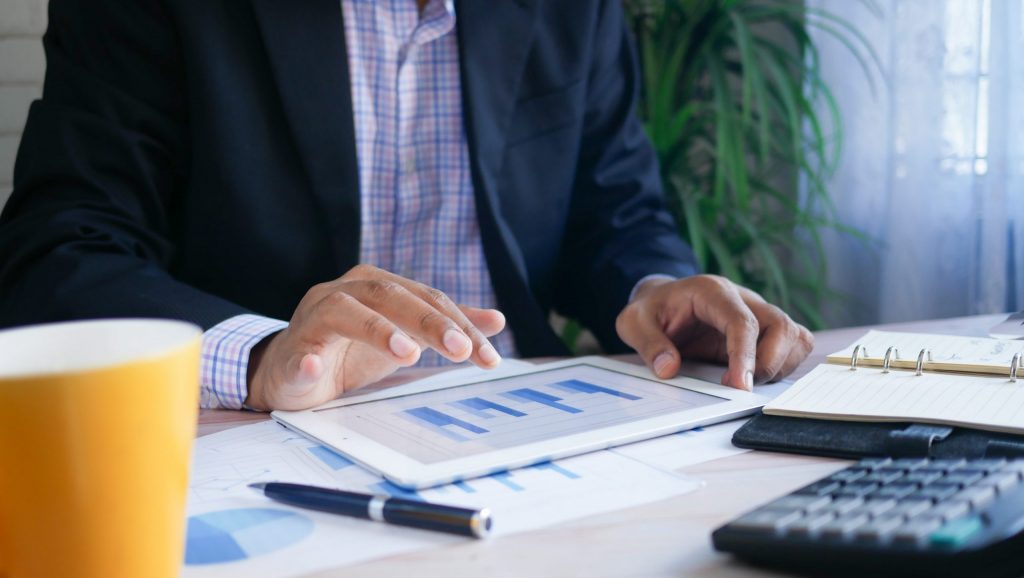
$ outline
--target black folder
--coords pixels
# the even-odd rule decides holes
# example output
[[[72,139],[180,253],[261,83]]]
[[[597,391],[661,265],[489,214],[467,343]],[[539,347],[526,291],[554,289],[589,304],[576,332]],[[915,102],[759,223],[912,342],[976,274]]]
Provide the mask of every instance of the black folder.
[[[732,439],[733,444],[740,448],[850,459],[881,456],[898,457],[966,458],[1024,458],[1024,436],[969,428],[902,422],[867,422],[828,420],[767,415],[760,413],[736,431]]]

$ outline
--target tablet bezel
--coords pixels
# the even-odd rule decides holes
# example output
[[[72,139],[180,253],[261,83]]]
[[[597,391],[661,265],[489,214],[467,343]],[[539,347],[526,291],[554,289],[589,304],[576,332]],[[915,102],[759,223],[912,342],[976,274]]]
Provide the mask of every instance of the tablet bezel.
[[[535,365],[470,377],[444,379],[444,375],[411,384],[338,399],[313,409],[295,412],[276,411],[271,414],[276,421],[335,450],[400,487],[413,490],[441,485],[652,438],[752,414],[769,401],[768,397],[687,377],[659,380],[645,366],[592,356]],[[569,367],[578,365],[588,365],[720,398],[720,402],[627,423],[608,426],[551,439],[430,464],[425,464],[318,414],[320,410],[392,398]]]

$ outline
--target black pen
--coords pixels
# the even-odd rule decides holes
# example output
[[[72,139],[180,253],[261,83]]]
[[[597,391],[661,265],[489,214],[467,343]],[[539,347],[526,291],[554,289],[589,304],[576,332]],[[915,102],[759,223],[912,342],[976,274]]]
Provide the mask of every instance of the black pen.
[[[289,483],[271,482],[249,483],[251,488],[261,491],[265,496],[279,502],[298,507],[393,524],[480,538],[486,537],[493,526],[489,509],[475,510],[387,496],[367,494]]]

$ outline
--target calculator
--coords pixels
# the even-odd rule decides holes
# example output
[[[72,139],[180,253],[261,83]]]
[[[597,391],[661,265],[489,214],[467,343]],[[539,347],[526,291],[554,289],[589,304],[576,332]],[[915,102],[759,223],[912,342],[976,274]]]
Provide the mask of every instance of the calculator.
[[[835,473],[743,515],[716,530],[711,536],[714,547],[751,563],[818,576],[1024,576],[1024,459],[906,459],[870,458]]]

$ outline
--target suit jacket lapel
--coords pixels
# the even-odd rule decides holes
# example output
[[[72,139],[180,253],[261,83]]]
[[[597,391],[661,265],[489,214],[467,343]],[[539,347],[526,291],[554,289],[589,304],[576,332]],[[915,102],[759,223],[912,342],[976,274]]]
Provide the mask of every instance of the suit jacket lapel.
[[[340,0],[252,0],[271,66],[300,159],[306,172],[313,192],[323,211],[337,260],[337,271],[344,271],[358,263],[360,232],[360,197],[353,114],[348,68],[348,61]]]
[[[465,122],[478,216],[488,266],[501,306],[506,312],[516,336],[518,351],[525,356],[548,355],[566,349],[548,325],[546,314],[533,297],[522,252],[502,216],[497,187],[505,145],[505,138],[532,40],[537,0],[465,0],[456,4]]]

